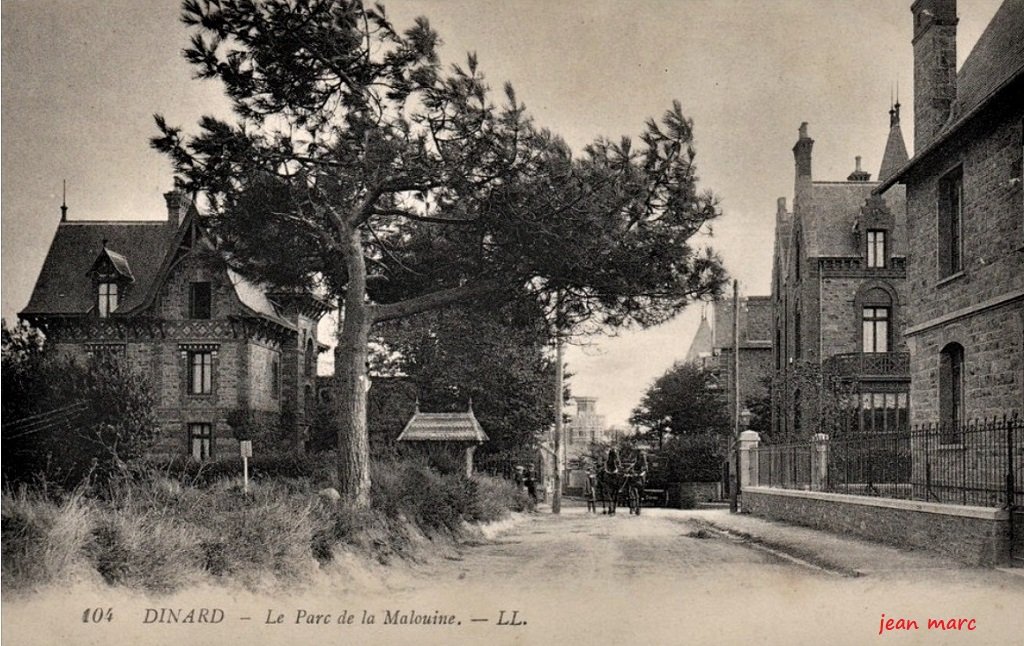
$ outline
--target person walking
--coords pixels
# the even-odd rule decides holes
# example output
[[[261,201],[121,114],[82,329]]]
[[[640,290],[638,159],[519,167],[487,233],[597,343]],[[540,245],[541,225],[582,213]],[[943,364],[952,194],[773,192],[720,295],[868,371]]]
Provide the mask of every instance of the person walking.
[[[534,504],[536,504],[538,500],[537,496],[536,483],[534,476],[532,467],[527,469],[524,478],[524,482],[527,492]]]

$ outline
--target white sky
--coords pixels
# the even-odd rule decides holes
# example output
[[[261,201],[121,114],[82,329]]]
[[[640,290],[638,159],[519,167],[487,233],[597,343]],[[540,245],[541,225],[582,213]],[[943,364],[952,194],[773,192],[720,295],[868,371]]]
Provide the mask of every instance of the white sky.
[[[694,121],[701,185],[719,194],[725,213],[710,239],[747,295],[769,292],[772,237],[776,197],[792,195],[792,148],[800,122],[807,121],[814,140],[814,176],[821,179],[844,179],[853,168],[853,156],[863,155],[865,169],[876,175],[885,141],[891,85],[900,82],[904,134],[909,147],[913,141],[911,21],[910,0],[454,0],[386,1],[390,17],[401,27],[423,13],[441,34],[446,62],[463,62],[466,51],[477,51],[481,67],[496,89],[509,79],[537,122],[562,135],[576,151],[596,136],[638,135],[645,118],[662,114],[676,98]],[[202,113],[226,114],[226,103],[215,83],[194,81],[180,53],[188,38],[174,0],[2,0],[2,314],[10,320],[26,304],[59,219],[61,180],[67,178],[70,219],[164,219],[163,193],[171,187],[171,163],[148,147],[155,112],[190,130]],[[623,424],[647,385],[685,353],[700,317],[699,304],[659,328],[591,340],[588,348],[571,348],[567,354],[573,393],[598,397],[598,408],[612,424]],[[957,58],[961,62],[999,6],[1000,0],[961,0]]]

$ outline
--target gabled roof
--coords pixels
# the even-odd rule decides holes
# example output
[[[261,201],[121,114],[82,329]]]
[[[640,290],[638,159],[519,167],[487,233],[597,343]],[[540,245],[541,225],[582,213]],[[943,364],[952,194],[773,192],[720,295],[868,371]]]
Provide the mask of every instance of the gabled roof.
[[[1024,74],[1024,0],[1005,0],[992,19],[957,73],[957,95],[951,107],[949,120],[924,149],[915,152],[915,156],[887,178],[882,178],[882,183],[877,187],[878,192],[884,191],[918,163],[946,141],[1013,81]]]
[[[101,253],[101,257],[105,257],[110,263],[118,274],[123,278],[134,283],[134,277],[126,257],[105,247]],[[98,257],[97,262],[100,260]]]
[[[459,441],[480,443],[489,440],[470,408],[469,412],[455,413],[425,413],[417,411],[409,421],[397,439],[399,441]]]
[[[88,274],[103,246],[104,239],[108,246],[107,255],[122,274],[126,271],[134,278],[134,283],[124,290],[118,310],[126,311],[140,304],[157,278],[166,253],[176,232],[165,220],[155,221],[69,221],[60,223],[41,270],[28,304],[20,314],[27,315],[42,314],[85,315],[94,308],[95,300],[92,279]],[[108,249],[122,250],[124,254],[112,252]]]
[[[858,255],[859,251],[854,247],[851,232],[853,224],[859,217],[861,208],[877,184],[873,182],[813,182],[810,203],[799,215],[803,233],[804,253],[806,257],[824,257]]]

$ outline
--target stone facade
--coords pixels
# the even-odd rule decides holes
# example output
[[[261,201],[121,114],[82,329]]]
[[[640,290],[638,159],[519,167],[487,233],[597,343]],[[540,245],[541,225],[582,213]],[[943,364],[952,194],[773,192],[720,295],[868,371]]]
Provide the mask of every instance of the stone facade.
[[[753,400],[764,396],[769,392],[767,387],[772,373],[772,306],[770,296],[741,297],[739,305],[739,391],[740,409],[749,408]],[[713,365],[719,376],[718,384],[724,389],[730,417],[734,421],[736,409],[734,330],[733,301],[728,299],[714,303]]]
[[[828,493],[745,487],[743,491],[743,509],[756,515],[828,531],[856,536],[897,546],[931,550],[967,564],[985,566],[1004,564],[1010,551],[1009,512],[1005,510],[955,506],[942,504]]]
[[[794,150],[796,171],[793,210],[787,210],[785,198],[778,198],[771,304],[771,356],[772,432],[775,439],[807,439],[816,433],[889,430],[906,420],[908,383],[907,348],[902,332],[906,322],[905,295],[907,241],[904,193],[900,186],[876,197],[871,192],[878,186],[860,166],[860,157],[846,181],[814,181],[811,156],[814,142],[803,123]],[[890,111],[890,132],[881,169],[897,168],[906,158],[896,103]],[[875,428],[870,411],[879,408],[903,412],[884,417],[883,429]]]
[[[176,191],[168,194],[169,217],[162,234],[151,229],[162,225],[148,221],[134,223],[62,221],[30,303],[19,316],[44,329],[48,341],[62,353],[80,357],[99,352],[122,354],[129,366],[147,377],[153,386],[161,432],[154,452],[206,458],[238,454],[237,442],[228,421],[233,411],[245,411],[255,424],[275,428],[291,448],[303,449],[316,378],[316,354],[321,348],[315,339],[316,324],[324,309],[315,299],[281,295],[274,297],[227,269],[213,255],[199,215]],[[125,274],[119,289],[120,302],[104,317],[93,307],[92,284],[69,281],[92,262],[101,249],[122,263]],[[210,296],[195,310],[196,289]],[[141,244],[135,228],[146,229],[146,244]],[[204,383],[202,373],[211,373]],[[202,382],[198,388],[190,379]]]
[[[928,108],[915,116],[916,156],[886,184],[898,182],[906,186],[910,248],[908,268],[908,338],[910,343],[911,409],[915,423],[956,423],[995,416],[1024,414],[1024,124],[1024,68],[1020,64],[1024,51],[1019,34],[1024,30],[1024,2],[1010,0],[1002,6],[956,75],[949,73],[949,60],[955,60],[956,0],[920,0],[912,7],[915,23],[915,106],[921,103]],[[944,375],[943,357],[952,357],[951,349],[958,351],[959,379]],[[959,199],[955,208],[949,197],[951,189]]]

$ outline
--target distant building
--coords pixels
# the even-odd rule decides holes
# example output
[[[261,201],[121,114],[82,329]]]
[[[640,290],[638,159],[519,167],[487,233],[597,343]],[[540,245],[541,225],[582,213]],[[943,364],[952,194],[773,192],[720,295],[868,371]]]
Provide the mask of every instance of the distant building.
[[[881,431],[907,425],[909,390],[908,354],[902,332],[905,326],[907,233],[904,192],[900,186],[875,194],[878,185],[862,167],[858,156],[855,169],[844,181],[819,181],[812,177],[812,144],[805,122],[793,150],[795,161],[795,187],[792,213],[787,211],[785,198],[778,199],[772,283],[773,335],[772,388],[772,428],[775,438],[805,438],[817,432]],[[900,106],[897,102],[890,111],[890,130],[879,172],[886,175],[903,165],[907,157],[900,127]]]
[[[607,429],[606,416],[597,413],[597,397],[578,396],[573,398],[576,404],[576,413],[564,424],[563,443],[567,460],[572,460],[588,453],[592,444],[607,442]]]
[[[322,348],[315,339],[316,325],[327,306],[311,296],[288,293],[274,293],[249,281],[227,268],[216,254],[201,217],[184,194],[177,190],[165,194],[169,217],[160,221],[68,221],[65,208],[29,302],[18,317],[44,329],[48,342],[65,354],[82,357],[98,353],[117,354],[152,381],[162,434],[157,449],[161,453],[190,455],[198,459],[239,454],[228,419],[235,410],[251,413],[247,418],[282,428],[292,448],[303,449],[315,391],[317,355]]]
[[[770,296],[751,296],[739,298],[739,392],[740,410],[750,407],[750,401],[768,395],[772,370],[772,305]],[[734,420],[736,409],[736,392],[734,384],[735,363],[733,302],[730,298],[714,303],[713,354],[716,360],[714,364],[719,385],[723,390],[727,402],[730,418]]]
[[[914,37],[915,154],[874,190],[877,194],[905,184],[910,245],[909,250],[906,336],[910,346],[911,410],[914,423],[942,422],[949,427],[976,418],[1024,413],[1024,115],[1024,0],[1005,0],[957,73],[956,60],[957,3],[953,0],[919,0],[912,5]]]

